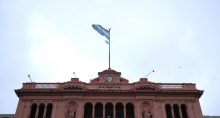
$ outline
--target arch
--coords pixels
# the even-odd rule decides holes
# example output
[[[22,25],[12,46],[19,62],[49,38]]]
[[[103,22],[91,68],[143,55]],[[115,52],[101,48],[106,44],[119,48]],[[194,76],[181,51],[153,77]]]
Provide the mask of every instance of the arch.
[[[113,108],[113,104],[109,102],[105,105],[105,118],[113,118],[113,111],[114,113]]]
[[[188,118],[187,108],[185,104],[181,104],[182,117],[184,118]]]
[[[50,102],[47,106],[46,117],[47,118],[51,118],[53,106]]]
[[[176,104],[174,104],[173,107],[174,114],[175,118],[180,118],[179,106]]]
[[[134,118],[134,105],[131,103],[127,103],[126,106],[126,118]]]
[[[122,103],[117,103],[116,106],[116,118],[124,118],[124,108]]]
[[[168,118],[172,118],[172,116],[171,105],[170,104],[166,104],[165,107],[166,113],[166,117]]]
[[[37,104],[35,103],[34,102],[31,106],[31,109],[30,118],[35,118],[37,108]]]
[[[43,117],[45,106],[42,102],[39,107],[38,118],[43,118]]]
[[[92,118],[93,108],[93,107],[92,103],[88,102],[87,102],[84,107],[84,118]]]
[[[99,102],[95,104],[95,118],[102,118],[103,116],[103,104]]]

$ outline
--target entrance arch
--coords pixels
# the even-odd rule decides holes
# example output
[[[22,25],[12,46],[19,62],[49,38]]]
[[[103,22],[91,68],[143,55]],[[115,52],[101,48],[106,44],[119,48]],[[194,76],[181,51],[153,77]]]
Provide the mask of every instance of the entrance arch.
[[[108,102],[105,106],[105,118],[113,118],[113,104],[109,102],[109,104]]]

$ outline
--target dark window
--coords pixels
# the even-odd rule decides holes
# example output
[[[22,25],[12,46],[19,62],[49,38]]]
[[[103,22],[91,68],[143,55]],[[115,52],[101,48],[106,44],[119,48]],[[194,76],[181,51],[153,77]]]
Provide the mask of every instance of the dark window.
[[[42,102],[42,105],[41,103],[39,107],[38,118],[43,118],[44,111],[45,107],[45,106]]]
[[[126,106],[126,118],[134,118],[134,105],[131,103],[127,103]]]
[[[107,103],[105,106],[105,118],[113,118],[113,104],[111,103]]]
[[[172,116],[171,105],[170,104],[166,104],[165,107],[166,113],[166,117],[168,118],[172,118]]]
[[[122,103],[117,103],[116,106],[116,118],[124,118],[124,108]]]
[[[187,109],[186,105],[184,104],[182,104],[181,107],[182,114],[183,118],[188,118]]]
[[[30,118],[35,118],[36,113],[37,105],[36,103],[33,103],[31,107],[31,109]]]
[[[180,107],[176,104],[173,105],[174,114],[175,118],[180,118],[179,108]]]
[[[96,103],[95,108],[95,118],[103,118],[103,107],[102,103]]]
[[[47,106],[46,117],[47,118],[51,118],[53,106],[50,102]]]
[[[92,118],[93,109],[93,105],[90,103],[86,103],[85,107],[84,108],[84,118]]]

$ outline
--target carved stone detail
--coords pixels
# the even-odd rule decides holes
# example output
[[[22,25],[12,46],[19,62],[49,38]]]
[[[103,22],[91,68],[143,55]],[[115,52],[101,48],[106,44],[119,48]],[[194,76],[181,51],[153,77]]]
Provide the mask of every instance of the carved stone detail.
[[[76,118],[76,107],[77,107],[75,102],[69,102],[69,103],[66,107],[66,114],[65,112],[66,118]]]
[[[142,118],[153,118],[152,107],[152,103],[151,103],[147,101],[145,102],[143,102],[142,107]]]

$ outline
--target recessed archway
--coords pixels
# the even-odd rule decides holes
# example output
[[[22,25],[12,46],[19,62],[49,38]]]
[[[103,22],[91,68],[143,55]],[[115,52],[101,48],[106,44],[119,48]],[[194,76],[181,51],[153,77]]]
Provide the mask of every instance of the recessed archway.
[[[127,103],[126,106],[126,118],[134,118],[134,105],[131,103]]]
[[[121,103],[117,103],[116,106],[116,118],[124,118],[124,111],[123,104]]]
[[[47,106],[46,117],[47,118],[51,118],[53,106],[50,102]]]
[[[96,102],[95,109],[95,118],[103,118],[103,104],[99,102],[97,104]]]
[[[166,118],[172,118],[172,116],[171,105],[170,104],[166,104],[165,106],[166,114]]]
[[[176,104],[174,104],[173,107],[174,114],[175,118],[180,118],[179,106]]]
[[[36,118],[43,118],[45,106],[42,102],[39,107],[38,117]]]
[[[105,106],[105,118],[113,118],[113,104],[109,102],[109,104],[108,102]]]
[[[188,118],[187,109],[186,105],[185,104],[181,104],[181,109],[183,118]]]
[[[84,109],[84,118],[92,118],[93,109],[93,105],[89,102],[85,104]]]
[[[30,118],[35,118],[37,108],[37,104],[35,103],[33,103],[31,107],[31,109]]]

